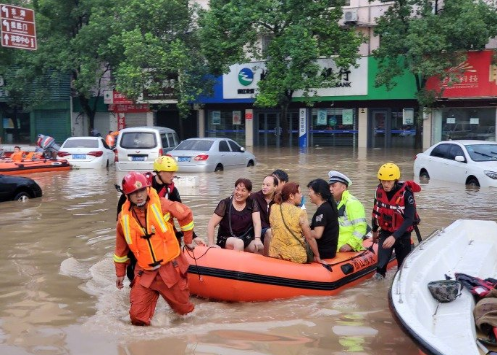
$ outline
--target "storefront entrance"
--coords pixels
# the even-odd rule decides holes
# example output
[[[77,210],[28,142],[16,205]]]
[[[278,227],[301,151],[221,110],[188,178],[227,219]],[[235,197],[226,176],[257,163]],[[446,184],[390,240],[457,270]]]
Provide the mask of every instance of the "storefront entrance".
[[[276,111],[269,111],[265,112],[260,112],[256,113],[255,132],[256,141],[254,143],[259,146],[274,146],[278,147],[282,146],[282,131],[280,119],[280,113]],[[292,111],[288,113],[288,146],[298,146],[298,131],[299,119],[298,112]]]
[[[369,142],[368,147],[375,148],[390,148],[394,147],[399,148],[410,148],[414,147],[414,139],[416,131],[413,122],[415,117],[415,113],[413,109],[372,109],[370,118],[369,119]]]

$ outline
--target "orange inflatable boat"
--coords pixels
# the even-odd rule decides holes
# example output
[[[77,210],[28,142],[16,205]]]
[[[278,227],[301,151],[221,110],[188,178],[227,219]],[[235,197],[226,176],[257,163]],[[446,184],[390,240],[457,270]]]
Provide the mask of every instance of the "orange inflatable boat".
[[[18,162],[8,161],[0,161],[0,174],[9,175],[18,175],[30,173],[56,171],[71,170],[71,165],[65,160],[52,160],[45,159],[41,160],[27,160]]]
[[[355,285],[373,276],[376,270],[377,254],[376,255],[377,244],[372,245],[371,241],[367,240],[364,244],[366,251],[337,253],[335,258],[326,260],[330,268],[325,268],[321,263],[300,264],[249,253],[210,247],[197,246],[192,252],[185,248],[184,253],[190,264],[188,276],[191,293],[200,297],[214,300],[240,302],[265,301],[277,299],[286,299],[301,296],[328,296],[337,294],[344,289]],[[396,265],[396,260],[391,258],[388,268]]]

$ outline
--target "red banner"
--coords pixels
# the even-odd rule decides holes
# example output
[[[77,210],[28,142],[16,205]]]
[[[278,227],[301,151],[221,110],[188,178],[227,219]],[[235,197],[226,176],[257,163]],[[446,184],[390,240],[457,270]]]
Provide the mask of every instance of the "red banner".
[[[476,98],[497,96],[497,66],[492,65],[492,51],[480,51],[476,52],[469,52],[465,61],[454,68],[449,69],[449,71],[456,71],[465,70],[459,77],[459,82],[448,85],[447,80],[442,82],[437,78],[433,77],[428,80],[426,86],[427,90],[434,90],[439,91],[443,88],[443,98]]]
[[[147,104],[112,104],[108,106],[108,110],[113,112],[128,113],[134,113],[149,112],[150,110],[149,105]]]
[[[118,120],[118,130],[120,130],[125,128],[125,115],[123,114],[119,114],[118,112],[117,116]]]

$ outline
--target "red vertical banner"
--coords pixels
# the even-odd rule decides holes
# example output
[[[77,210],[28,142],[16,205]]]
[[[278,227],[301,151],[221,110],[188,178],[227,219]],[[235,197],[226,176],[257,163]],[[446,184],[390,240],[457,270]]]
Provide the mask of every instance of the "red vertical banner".
[[[118,130],[124,129],[125,127],[125,115],[122,113],[117,113],[118,122]]]

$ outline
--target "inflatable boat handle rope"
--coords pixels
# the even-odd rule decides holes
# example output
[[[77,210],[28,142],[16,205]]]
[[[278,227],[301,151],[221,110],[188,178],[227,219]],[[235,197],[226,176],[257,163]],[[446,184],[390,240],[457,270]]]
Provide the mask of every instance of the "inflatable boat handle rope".
[[[199,280],[202,281],[201,275],[197,264],[197,260],[201,259],[204,255],[205,256],[210,249],[214,248],[216,247],[212,246],[208,247],[206,251],[200,256],[197,259],[194,254],[194,249],[192,250],[188,248],[185,246],[183,246],[183,251],[187,253],[191,258],[195,260],[195,266],[197,270],[198,274]],[[191,255],[190,253],[191,251]]]

